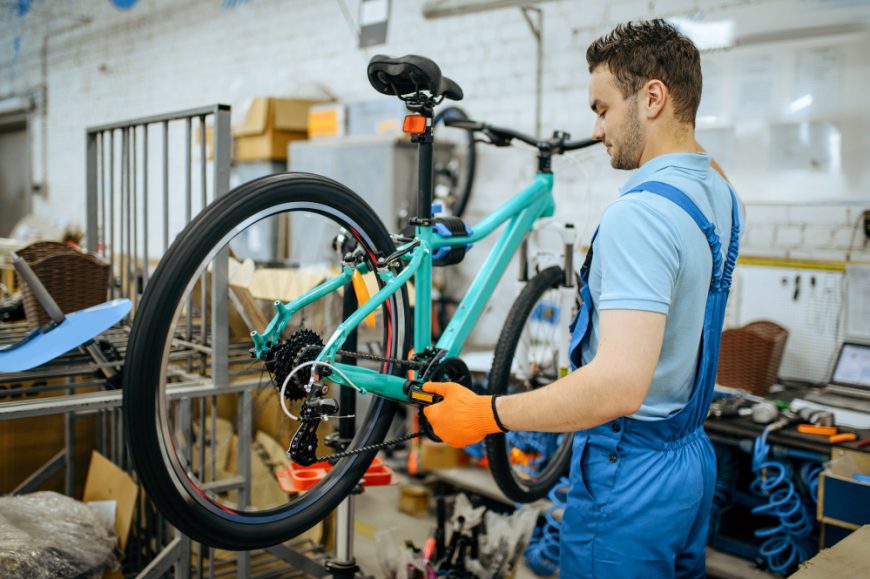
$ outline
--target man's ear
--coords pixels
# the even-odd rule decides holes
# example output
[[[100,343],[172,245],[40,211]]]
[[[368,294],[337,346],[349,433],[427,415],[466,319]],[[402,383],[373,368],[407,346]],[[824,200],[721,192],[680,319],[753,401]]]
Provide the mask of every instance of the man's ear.
[[[662,81],[654,79],[646,83],[641,92],[641,102],[645,107],[645,114],[648,119],[655,119],[663,112],[666,103],[669,98],[669,91]]]

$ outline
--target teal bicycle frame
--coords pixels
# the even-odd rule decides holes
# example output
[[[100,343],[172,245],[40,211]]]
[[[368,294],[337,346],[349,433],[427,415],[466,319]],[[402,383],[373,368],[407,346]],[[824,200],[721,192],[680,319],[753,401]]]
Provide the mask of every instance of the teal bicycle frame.
[[[507,225],[435,346],[446,353],[446,357],[457,357],[513,256],[538,219],[552,216],[555,209],[553,194],[553,173],[536,174],[534,182],[476,225],[471,235],[443,237],[435,233],[432,226],[417,225],[415,240],[400,247],[399,251],[410,248],[402,257],[406,264],[396,275],[390,263],[375,272],[384,283],[383,287],[339,325],[316,359],[338,369],[362,392],[404,402],[410,401],[404,389],[406,378],[352,365],[335,363],[334,359],[340,347],[357,326],[414,276],[415,280],[414,352],[423,352],[432,345],[431,314],[432,255],[440,248],[474,243],[490,235],[503,224]],[[350,283],[355,270],[365,275],[370,269],[364,264],[353,267],[346,266],[340,275],[328,280],[289,303],[275,302],[276,314],[262,334],[251,333],[257,356],[261,357],[278,340],[293,314],[326,295]],[[329,382],[351,386],[337,371],[329,376]]]

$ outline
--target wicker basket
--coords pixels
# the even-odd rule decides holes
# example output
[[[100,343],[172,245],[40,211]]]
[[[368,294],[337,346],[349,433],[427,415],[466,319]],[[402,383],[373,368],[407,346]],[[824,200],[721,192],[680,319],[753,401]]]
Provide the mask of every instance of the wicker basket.
[[[71,313],[106,301],[109,279],[109,264],[95,255],[85,253],[68,247],[62,243],[42,241],[34,243],[16,252],[31,268],[64,313]],[[50,318],[40,304],[29,286],[19,279],[27,322],[31,329],[49,322]]]
[[[739,328],[725,330],[722,334],[717,377],[717,382],[725,386],[740,388],[759,395],[767,393],[768,389],[776,382],[788,335],[788,330],[771,321],[756,321]]]

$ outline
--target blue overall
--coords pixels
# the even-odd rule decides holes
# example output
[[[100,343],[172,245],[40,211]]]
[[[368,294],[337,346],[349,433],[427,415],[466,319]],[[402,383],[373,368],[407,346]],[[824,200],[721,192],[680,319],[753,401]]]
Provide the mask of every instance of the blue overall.
[[[738,204],[732,190],[732,229],[728,251],[723,263],[719,239],[714,226],[682,191],[664,182],[648,181],[627,192],[646,191],[665,197],[687,212],[707,237],[712,255],[712,277],[707,299],[696,374],[690,398],[681,410],[664,420],[644,421],[623,417],[575,435],[570,480],[571,484],[561,532],[560,555],[560,577],[703,577],[705,573],[705,550],[709,516],[716,475],[715,457],[712,445],[703,428],[714,387],[725,308],[738,250],[739,228]],[[580,346],[589,331],[591,293],[587,286],[592,252],[591,248],[580,274],[582,306],[571,328],[572,336],[570,347],[572,370],[582,364]]]

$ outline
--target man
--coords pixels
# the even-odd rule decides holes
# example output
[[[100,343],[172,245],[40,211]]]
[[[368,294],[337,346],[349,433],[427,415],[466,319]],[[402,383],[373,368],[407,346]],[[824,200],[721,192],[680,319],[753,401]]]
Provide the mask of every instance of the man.
[[[604,213],[581,274],[583,306],[572,328],[571,358],[576,370],[542,390],[495,398],[479,396],[453,383],[427,383],[424,388],[445,398],[425,411],[436,433],[450,445],[461,447],[504,430],[575,432],[570,489],[561,535],[561,572],[563,577],[704,576],[704,550],[716,471],[714,451],[703,427],[714,384],[724,308],[736,256],[739,222],[737,202],[726,181],[694,138],[694,122],[701,95],[700,55],[692,42],[663,20],[621,24],[587,48],[590,106],[597,116],[593,138],[604,141],[614,169],[638,169]]]

